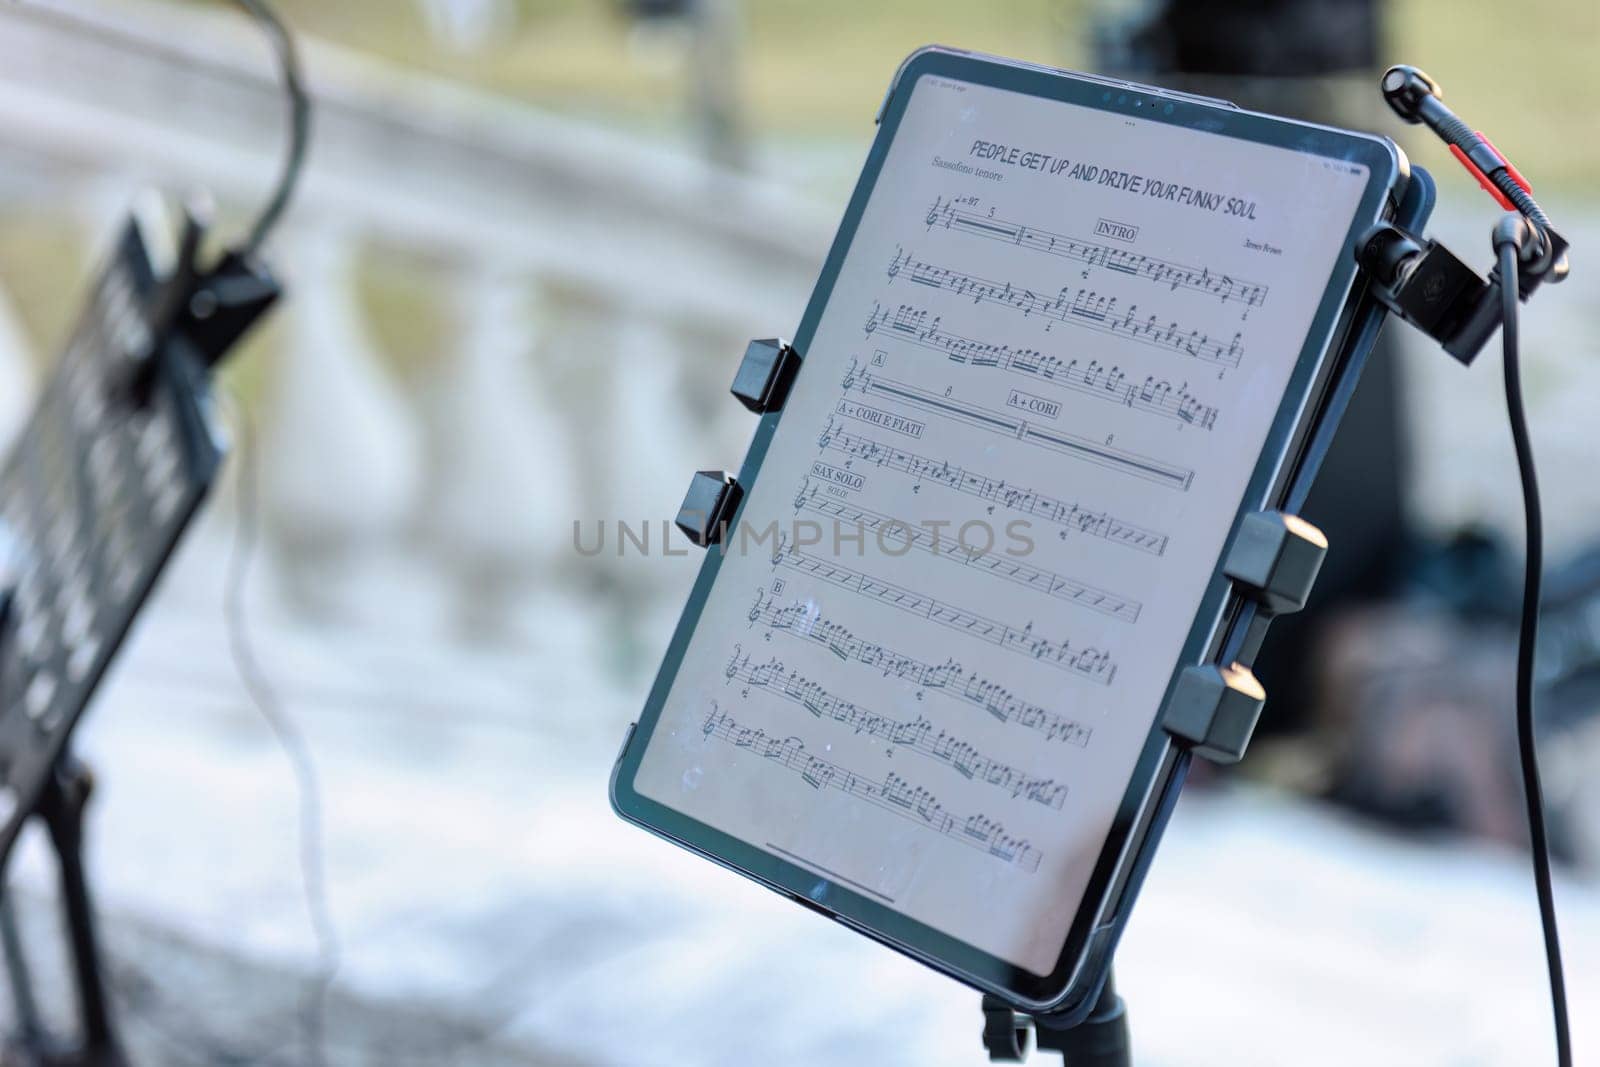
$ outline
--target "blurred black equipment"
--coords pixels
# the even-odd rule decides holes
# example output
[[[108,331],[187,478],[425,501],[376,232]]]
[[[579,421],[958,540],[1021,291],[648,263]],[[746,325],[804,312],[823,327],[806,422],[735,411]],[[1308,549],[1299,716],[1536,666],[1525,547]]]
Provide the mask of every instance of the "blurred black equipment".
[[[630,18],[642,20],[686,18],[693,14],[694,0],[621,0],[620,7],[623,13]]]
[[[1387,116],[1369,83],[1379,68],[1385,5],[1381,0],[1097,0],[1092,4],[1096,70],[1234,102],[1239,106],[1340,128],[1372,130]],[[1260,725],[1263,734],[1293,733],[1309,727],[1307,710],[1314,705],[1314,674],[1309,670],[1333,614],[1341,608],[1389,595],[1414,536],[1407,506],[1408,435],[1403,430],[1403,383],[1394,339],[1380,335],[1373,358],[1369,359],[1301,515],[1326,533],[1332,547],[1306,611],[1279,621],[1269,636],[1258,677],[1274,698],[1274,710]]]
[[[1097,65],[1105,73],[1156,77],[1196,75],[1218,79],[1265,78],[1280,83],[1374,68],[1379,42],[1379,0],[1098,0],[1093,35]],[[1256,106],[1252,100],[1240,99],[1241,106]],[[1314,118],[1291,108],[1290,115]]]
[[[1518,308],[1545,282],[1559,282],[1568,275],[1567,244],[1531,195],[1531,187],[1491,143],[1461,120],[1442,101],[1439,85],[1416,67],[1393,66],[1382,76],[1384,100],[1405,122],[1426,124],[1508,212],[1495,224],[1491,239],[1497,262],[1485,279],[1438,243],[1388,222],[1373,228],[1358,245],[1356,255],[1377,296],[1390,310],[1435,340],[1455,358],[1469,365],[1497,328],[1501,331],[1508,416],[1522,485],[1527,543],[1519,633],[1516,697],[1516,725],[1534,871],[1546,955],[1559,1065],[1570,1067],[1572,1057],[1564,979],[1551,880],[1549,848],[1535,734],[1533,695],[1543,561],[1542,520],[1536,475],[1521,391],[1518,340]]]

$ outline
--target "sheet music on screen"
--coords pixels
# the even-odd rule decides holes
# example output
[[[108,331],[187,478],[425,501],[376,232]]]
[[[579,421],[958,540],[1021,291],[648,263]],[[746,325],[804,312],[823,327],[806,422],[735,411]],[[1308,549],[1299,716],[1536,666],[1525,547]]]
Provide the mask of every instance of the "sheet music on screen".
[[[1365,167],[927,75],[916,85],[779,425],[634,783],[640,793],[1039,975],[1050,973],[1163,694],[1366,184]]]

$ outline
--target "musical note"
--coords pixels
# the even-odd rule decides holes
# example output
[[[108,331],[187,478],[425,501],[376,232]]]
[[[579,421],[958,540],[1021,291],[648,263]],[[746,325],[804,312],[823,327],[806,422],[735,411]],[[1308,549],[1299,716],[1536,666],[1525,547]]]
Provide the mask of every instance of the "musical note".
[[[1081,607],[1131,623],[1137,622],[1141,608],[1138,601],[1024,562],[1019,558],[966,548],[955,541],[941,542],[936,532],[926,527],[918,528],[902,520],[850,502],[810,494],[804,496],[803,507],[856,525],[877,535],[880,541],[889,540],[969,567],[1002,580],[1023,586]]]
[[[1243,353],[1242,333],[1236,333],[1230,341],[1215,340],[1198,330],[1185,330],[1176,320],[1163,323],[1158,315],[1141,313],[1136,303],[1122,309],[1117,298],[1087,288],[1066,286],[1051,295],[908,257],[901,268],[910,282],[969,298],[976,303],[993,303],[1021,313],[1025,317],[1038,316],[1046,320],[1082,328],[1231,367],[1239,367]],[[870,335],[883,323],[885,312],[879,307],[868,321],[866,331]]]
[[[819,434],[817,440],[817,444],[819,448],[825,449],[829,447],[832,441],[836,425],[834,417],[830,414],[823,429]]]
[[[852,458],[928,480],[985,501],[1060,525],[1063,529],[1099,538],[1158,556],[1164,554],[1169,538],[1166,534],[1130,523],[1103,511],[1096,511],[998,478],[876,441],[866,436],[841,430],[830,434],[823,448],[831,448]]]
[[[1012,695],[1010,691],[951,660],[935,665],[885,645],[858,637],[854,631],[821,615],[801,600],[782,607],[758,591],[757,603],[750,611],[752,621],[763,621],[772,631],[808,643],[819,644],[843,661],[859,663],[886,676],[907,681],[918,687],[978,706],[1002,723],[1014,723],[1041,733],[1047,739],[1086,748],[1093,731],[1088,727]],[[1115,676],[1115,666],[1105,657],[1091,649],[1077,654],[1078,677],[1108,687]]]
[[[735,644],[730,658],[723,671],[725,679],[730,680],[737,676],[744,665],[748,663],[749,658],[748,654],[742,654],[742,645]]]
[[[930,412],[1061,453],[1091,463],[1187,492],[1195,476],[1192,470],[1066,432],[1039,427],[1019,417],[969,402],[941,396],[897,380],[875,376],[860,384],[863,392],[919,407]]]
[[[1029,774],[1012,765],[984,754],[969,742],[943,729],[937,729],[931,721],[921,715],[909,720],[893,718],[837,696],[775,657],[759,665],[744,664],[737,676],[752,689],[759,689],[804,708],[813,716],[839,724],[853,734],[875,737],[945,765],[971,780],[983,782],[1019,798],[1061,810],[1067,795],[1067,786],[1052,778]]]
[[[828,560],[804,553],[781,537],[782,546],[773,563],[840,587],[863,597],[919,617],[1051,667],[1071,673],[1096,673],[1103,668],[1114,671],[1109,652],[1092,648],[1080,649],[1066,641],[1056,641],[1034,634],[1032,621],[1019,627],[1005,623]]]
[[[877,326],[882,320],[881,306],[875,302],[873,311],[868,316],[864,326],[864,333],[870,337],[875,331]]]
[[[1218,407],[1202,402],[1189,391],[1187,381],[1174,386],[1169,380],[1147,375],[1142,382],[1130,379],[1120,365],[1108,365],[1098,360],[1062,359],[1035,349],[996,344],[967,338],[942,328],[942,317],[903,303],[888,321],[889,335],[902,342],[943,353],[951,362],[1001,370],[1086,394],[1101,400],[1209,430],[1214,429]]]
[[[808,785],[817,790],[834,789],[856,797],[1030,873],[1037,871],[1042,855],[1028,841],[1008,834],[1001,823],[983,814],[964,817],[948,811],[933,793],[892,771],[879,780],[810,754],[800,737],[780,737],[761,729],[744,725],[714,706],[701,727],[702,736],[730,744],[796,773]]]
[[[1088,270],[1098,266],[1126,275],[1145,279],[1174,291],[1181,288],[1203,292],[1224,302],[1231,300],[1253,307],[1264,304],[1269,286],[1224,275],[1213,275],[1208,268],[1197,268],[1167,261],[1114,246],[1080,239],[1036,227],[978,214],[937,198],[926,217],[928,230],[938,225],[988,239],[1004,241],[1083,263]]]

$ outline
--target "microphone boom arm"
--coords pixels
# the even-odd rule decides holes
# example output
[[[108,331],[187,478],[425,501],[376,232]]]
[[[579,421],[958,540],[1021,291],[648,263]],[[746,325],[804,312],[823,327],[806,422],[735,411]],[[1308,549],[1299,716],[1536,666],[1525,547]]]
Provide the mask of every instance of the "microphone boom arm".
[[[1434,339],[1455,359],[1469,365],[1502,322],[1501,279],[1496,267],[1484,278],[1439,242],[1411,234],[1386,221],[1370,229],[1357,244],[1356,259],[1371,281],[1375,295],[1389,310]],[[1402,120],[1430,127],[1499,201],[1512,210],[1496,227],[1496,248],[1503,239],[1518,247],[1518,298],[1525,303],[1542,282],[1561,282],[1568,274],[1567,242],[1552,226],[1521,177],[1487,139],[1472,130],[1442,102],[1438,84],[1416,67],[1394,66],[1382,79],[1383,97]]]

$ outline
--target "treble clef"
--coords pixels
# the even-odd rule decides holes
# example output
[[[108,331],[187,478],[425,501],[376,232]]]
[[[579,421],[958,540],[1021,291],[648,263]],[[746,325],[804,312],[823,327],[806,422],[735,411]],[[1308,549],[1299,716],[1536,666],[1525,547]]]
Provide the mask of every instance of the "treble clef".
[[[803,477],[793,501],[796,512],[804,506],[808,498],[815,493],[810,484],[809,477]]]
[[[942,197],[937,196],[926,217],[926,225],[930,229],[935,225],[938,219],[942,202]]]
[[[775,540],[773,552],[771,556],[771,563],[774,568],[779,565],[786,553],[787,547],[787,534],[780,533],[779,537]]]
[[[891,282],[895,279],[900,271],[902,264],[907,261],[908,257],[901,246],[897,246],[896,253],[887,269],[887,276]]]
[[[704,736],[709,737],[714,733],[721,717],[717,702],[713,700],[711,703],[711,710],[706,719],[702,728]]]
[[[859,371],[859,364],[856,357],[852,356],[848,367],[841,381],[841,385],[845,390],[849,390],[854,384]]]
[[[748,613],[748,621],[753,625],[760,617],[764,608],[764,590],[757,586],[755,599]]]
[[[869,315],[864,328],[865,334],[869,336],[874,332],[881,321],[884,315],[880,305],[875,303],[873,311]]]
[[[733,653],[724,670],[725,678],[730,679],[734,678],[738,673],[740,666],[740,654],[742,650],[742,646],[736,643],[733,648]]]
[[[827,423],[819,435],[817,441],[818,447],[824,449],[828,448],[832,441],[835,431],[835,422],[833,416],[829,415]]]

